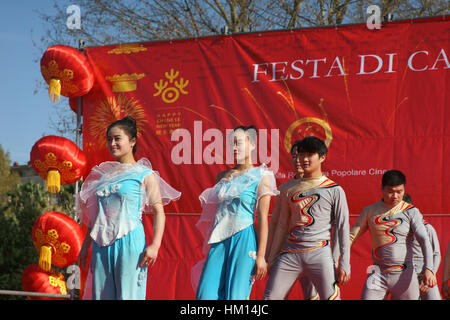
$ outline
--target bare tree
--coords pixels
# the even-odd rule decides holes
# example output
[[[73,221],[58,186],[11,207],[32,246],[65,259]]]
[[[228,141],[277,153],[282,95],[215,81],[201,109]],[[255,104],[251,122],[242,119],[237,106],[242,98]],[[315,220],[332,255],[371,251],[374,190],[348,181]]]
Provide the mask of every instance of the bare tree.
[[[67,17],[66,9],[72,0],[54,1],[55,14],[48,14],[49,9],[39,13],[47,28],[47,34],[38,41],[46,45],[53,43],[68,42],[74,44],[79,37],[83,37],[90,46],[112,43],[155,40],[204,36],[223,33],[224,29],[231,33],[330,25],[338,25],[344,23],[363,23],[366,17],[365,8],[372,4],[379,5],[383,14],[394,13],[398,19],[448,14],[449,6],[446,0],[278,0],[142,0],[138,1],[106,0],[80,0],[77,4],[81,9],[82,24],[80,30],[69,30],[65,25]]]
[[[131,0],[79,0],[77,4],[81,9],[81,29],[70,30],[66,27],[67,7],[72,4],[70,0],[55,0],[53,7],[57,14],[48,14],[49,10],[39,13],[46,27],[46,33],[34,43],[41,53],[50,45],[62,43],[77,47],[78,39],[83,38],[88,46],[160,40],[165,39],[189,38],[221,34],[323,26],[353,23],[364,23],[368,16],[365,9],[370,5],[375,4],[381,8],[382,16],[393,14],[395,19],[409,19],[426,16],[447,15],[450,11],[450,6],[447,0],[280,0]]]
[[[447,0],[172,0],[80,0],[76,3],[81,9],[81,29],[70,30],[66,27],[67,7],[72,4],[71,0],[55,0],[54,7],[56,14],[47,14],[48,10],[39,13],[46,28],[46,34],[34,41],[38,51],[37,62],[47,47],[60,43],[77,47],[79,38],[84,39],[87,46],[152,41],[165,39],[188,38],[222,34],[324,26],[357,23],[365,23],[368,16],[366,12],[367,7],[374,4],[380,7],[382,17],[393,16],[395,20],[428,16],[449,15],[450,6]],[[69,125],[65,123],[55,129],[64,131]],[[57,124],[62,122],[53,121]]]

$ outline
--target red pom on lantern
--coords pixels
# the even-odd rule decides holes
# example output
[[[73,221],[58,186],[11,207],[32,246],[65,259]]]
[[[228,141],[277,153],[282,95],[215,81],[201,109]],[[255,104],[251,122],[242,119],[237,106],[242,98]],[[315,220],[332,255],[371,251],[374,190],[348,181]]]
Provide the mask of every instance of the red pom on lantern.
[[[65,214],[60,212],[55,212],[51,211],[44,214],[37,218],[32,229],[32,237],[33,243],[36,249],[40,254],[39,265],[44,271],[50,271],[52,265],[59,267],[65,267],[73,264],[77,261],[79,253],[81,249],[84,238],[84,233],[80,225],[74,220]]]
[[[62,274],[57,272],[52,269],[48,272],[43,270],[36,264],[31,264],[27,267],[26,267],[22,274],[22,287],[24,291],[34,292],[38,292],[54,294],[67,294],[67,290],[66,283]],[[36,297],[29,297],[30,299],[35,300],[65,300],[65,298]]]
[[[47,49],[44,53],[40,62],[41,68],[41,72],[45,80],[49,85],[49,97],[55,103],[59,98],[60,94],[67,97],[76,97],[84,95],[90,91],[94,83],[94,75],[91,67],[85,55],[76,49],[69,46],[61,45],[56,45]]]
[[[55,193],[60,191],[60,184],[70,184],[76,182],[84,175],[87,168],[87,159],[83,151],[72,141],[63,137],[55,136],[46,136],[37,141],[32,148],[30,155],[31,164],[38,175],[47,181],[47,191]]]

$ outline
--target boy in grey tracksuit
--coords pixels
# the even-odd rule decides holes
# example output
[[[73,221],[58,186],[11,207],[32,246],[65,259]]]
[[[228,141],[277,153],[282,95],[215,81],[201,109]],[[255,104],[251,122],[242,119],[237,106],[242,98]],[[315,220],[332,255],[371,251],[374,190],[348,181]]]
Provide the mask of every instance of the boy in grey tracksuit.
[[[419,284],[413,264],[413,241],[415,237],[420,244],[424,257],[424,263],[422,272],[423,278],[423,285],[431,288],[436,285],[436,279],[433,270],[433,254],[430,242],[424,225],[422,216],[418,209],[402,200],[405,190],[406,178],[399,170],[389,170],[382,176],[382,200],[364,208],[350,232],[351,242],[352,244],[364,233],[368,230],[371,236],[372,244],[372,256],[376,271],[368,275],[363,290],[361,300],[382,300],[391,292],[392,299],[415,300],[419,299]]]
[[[269,232],[268,261],[271,265],[269,278],[265,290],[264,299],[284,299],[299,276],[306,276],[312,283],[318,292],[320,299],[341,299],[337,283],[344,284],[349,280],[350,272],[350,259],[349,216],[346,198],[343,189],[333,181],[322,175],[321,165],[324,160],[327,149],[323,141],[315,137],[307,137],[298,144],[298,160],[304,171],[304,177],[297,182],[292,182],[285,187],[281,188],[272,217],[275,226]],[[341,255],[336,272],[330,245],[331,228],[336,234]]]

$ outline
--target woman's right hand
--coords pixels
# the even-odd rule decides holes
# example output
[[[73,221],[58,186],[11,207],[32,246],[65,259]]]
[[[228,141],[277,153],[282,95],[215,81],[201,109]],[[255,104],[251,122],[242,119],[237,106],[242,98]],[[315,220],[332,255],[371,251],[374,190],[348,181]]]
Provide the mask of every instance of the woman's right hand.
[[[255,270],[253,278],[255,281],[261,280],[266,276],[268,268],[268,265],[264,257],[257,256],[254,269],[256,269]]]

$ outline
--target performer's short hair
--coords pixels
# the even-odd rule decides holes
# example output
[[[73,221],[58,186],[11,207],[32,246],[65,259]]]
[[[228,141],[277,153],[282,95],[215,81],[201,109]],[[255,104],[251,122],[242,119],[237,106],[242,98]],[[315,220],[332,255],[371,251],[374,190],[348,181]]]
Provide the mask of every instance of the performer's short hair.
[[[301,140],[297,146],[297,151],[300,152],[314,153],[318,153],[319,157],[321,157],[326,154],[327,154],[328,150],[328,149],[324,141],[314,136],[308,136]]]
[[[290,152],[292,156],[293,151],[296,150],[297,150],[298,153],[298,148],[300,144],[301,140],[296,140],[293,144],[290,151]]]
[[[409,194],[406,193],[403,195],[403,199],[402,200],[410,204],[414,204],[413,203],[411,196]]]
[[[407,185],[406,184],[406,177],[401,171],[393,169],[385,172],[382,177],[382,187],[389,186]]]

